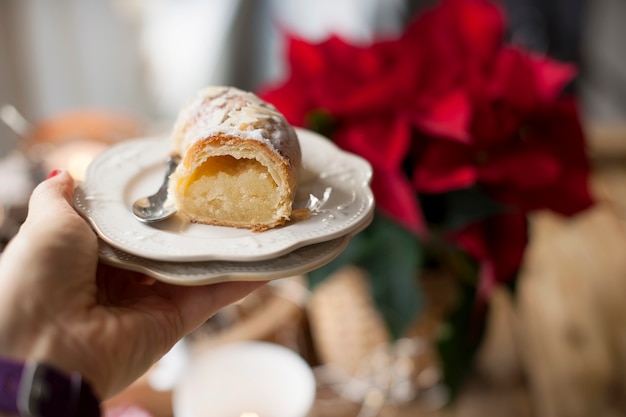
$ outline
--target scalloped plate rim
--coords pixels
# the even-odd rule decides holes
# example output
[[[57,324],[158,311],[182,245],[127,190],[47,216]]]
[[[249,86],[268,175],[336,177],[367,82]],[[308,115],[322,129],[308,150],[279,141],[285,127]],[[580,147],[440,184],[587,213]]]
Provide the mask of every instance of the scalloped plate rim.
[[[212,284],[233,281],[266,281],[303,275],[330,262],[339,256],[350,242],[350,236],[346,236],[297,249],[292,252],[270,260],[255,262],[212,261],[193,263],[182,263],[162,262],[150,259],[146,259],[123,253],[100,239],[99,255],[102,262],[113,266],[147,275],[160,281],[176,285],[195,286]],[[300,262],[283,265],[292,256],[297,262],[308,254],[309,258]],[[191,267],[197,272],[193,274],[185,274],[185,270]]]

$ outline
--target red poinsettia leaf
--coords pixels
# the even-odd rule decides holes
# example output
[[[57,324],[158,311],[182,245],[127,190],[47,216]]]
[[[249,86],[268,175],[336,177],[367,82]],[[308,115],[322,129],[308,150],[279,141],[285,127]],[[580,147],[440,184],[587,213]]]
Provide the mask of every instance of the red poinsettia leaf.
[[[559,176],[552,181],[547,181],[526,193],[526,204],[530,209],[547,208],[562,214],[571,215],[587,208],[593,204],[593,200],[589,187],[589,177],[590,169],[584,133],[581,124],[577,102],[571,97],[564,97],[551,107],[544,110],[528,131],[526,140],[541,147],[546,154],[552,155],[559,164]]]
[[[493,100],[485,94],[479,97],[474,97],[473,106],[473,116],[470,129],[474,143],[478,149],[489,149],[493,147],[498,147],[514,139],[518,132],[525,115],[513,109],[501,100]]]
[[[410,125],[407,119],[397,115],[392,114],[387,117],[371,117],[367,119],[356,117],[344,122],[335,132],[333,136],[335,141],[341,148],[355,153],[365,158],[372,164],[374,171],[372,187],[378,209],[397,221],[414,233],[422,233],[424,229],[424,223],[417,198],[409,179],[402,172],[402,164],[410,145]]]
[[[524,195],[518,193],[514,193],[509,190],[502,190],[498,193],[500,200],[509,202],[521,208],[526,211],[531,211],[543,209],[548,209],[563,215],[570,216],[580,212],[588,208],[594,204],[594,200],[587,187],[581,185],[587,182],[588,176],[581,172],[573,172],[567,173],[567,176],[562,176],[563,180],[560,187],[543,187],[538,189],[532,190]]]
[[[413,180],[413,184],[418,192],[433,193],[439,193],[457,189],[467,188],[471,186],[476,182],[477,176],[477,171],[472,159],[471,148],[465,145],[443,140],[430,140],[426,146],[421,156],[414,167]]]
[[[503,48],[498,55],[498,59],[490,78],[488,89],[489,99],[496,101],[500,101],[506,108],[519,113],[525,114],[533,110],[539,103],[539,95],[533,70],[530,66],[530,61],[518,49],[510,48]]]
[[[411,132],[408,119],[400,114],[377,114],[369,117],[353,117],[343,123],[335,132],[333,137],[335,141],[341,148],[355,153],[365,158],[377,169],[392,171],[400,170],[402,164],[410,146]]]
[[[525,249],[528,243],[528,228],[526,214],[519,212],[498,215],[469,226],[463,230],[449,235],[450,241],[454,242],[482,265],[482,273],[480,279],[479,288],[483,301],[487,299],[492,290],[497,283],[508,282],[514,278],[522,262]]]
[[[471,129],[477,144],[481,147],[498,146],[515,138],[522,124],[545,106],[551,105],[574,75],[573,69],[570,65],[558,63],[547,58],[533,55],[517,48],[507,47],[502,49],[498,55],[497,62],[488,79],[474,78],[475,83],[470,86],[473,96],[474,116]]]
[[[319,45],[313,44],[302,38],[291,34],[285,34],[287,46],[287,57],[290,69],[290,77],[295,78],[304,79],[302,78],[315,79],[323,75],[328,64],[323,55],[322,50]]]
[[[505,20],[502,10],[497,6],[495,2],[483,0],[446,0],[443,11],[445,11],[445,7],[455,8],[457,23],[459,25],[460,33],[469,53],[473,55],[482,62],[490,62],[501,46],[504,34]]]
[[[278,110],[282,112],[290,123],[296,126],[306,126],[307,115],[311,110],[324,107],[315,91],[319,89],[326,90],[318,85],[326,80],[325,74],[329,71],[329,63],[324,54],[324,48],[317,44],[313,44],[297,36],[288,33],[284,33],[287,45],[288,73],[288,78],[272,85],[267,85],[258,89],[257,93],[260,97],[276,106]]]
[[[538,147],[511,146],[505,151],[485,157],[489,160],[482,166],[478,167],[478,176],[481,183],[489,185],[502,185],[521,192],[542,187],[547,183],[554,184],[561,176],[561,164],[557,156],[544,152]]]
[[[290,124],[301,127],[306,127],[307,114],[315,107],[309,96],[301,94],[303,88],[294,81],[288,81],[283,84],[276,86],[267,86],[257,91],[259,97],[272,104],[282,113]]]
[[[547,57],[532,53],[513,47],[504,47],[499,54],[497,64],[494,69],[489,87],[491,98],[496,99],[501,99],[510,107],[526,112],[531,111],[538,106],[555,100],[565,87],[576,76],[576,69],[571,65],[557,62]]]
[[[414,93],[410,88],[418,74],[420,56],[415,47],[410,55],[406,54],[407,46],[397,39],[376,43],[368,47],[359,47],[348,45],[339,39],[332,38],[319,45],[325,52],[326,61],[334,63],[328,69],[325,81],[316,85],[323,87],[316,91],[322,105],[337,116],[380,111],[389,111],[393,108],[400,108],[407,100],[406,96]]]
[[[570,64],[557,62],[547,57],[529,54],[528,53],[527,57],[534,76],[538,95],[544,103],[553,101],[561,94],[563,90],[575,77],[577,73],[576,67]]]
[[[499,215],[487,220],[485,225],[491,257],[494,261],[496,278],[500,282],[507,282],[514,278],[522,262],[525,249],[528,243],[528,219],[525,213],[521,212],[514,212],[514,213]]]
[[[563,214],[571,215],[590,206],[592,202],[588,183],[589,167],[584,136],[579,119],[575,101],[570,98],[563,98],[554,103],[551,107],[541,107],[533,117],[526,120],[519,136],[513,138],[510,142],[499,148],[492,148],[485,159],[486,162],[479,167],[479,183],[486,186],[492,196],[500,201],[524,211],[530,211],[540,209],[550,209]]]
[[[433,19],[424,18],[416,20],[408,29],[402,41],[406,45],[404,55],[410,50],[411,56],[417,51],[417,55],[421,57],[412,81],[406,88],[414,94],[413,99],[419,103],[423,95],[430,97],[436,97],[447,92],[451,89],[457,88],[463,77],[464,61],[460,51],[462,47],[458,42],[457,38],[453,36],[453,32],[447,32],[446,29],[455,25],[437,13],[432,12]]]
[[[413,75],[412,65],[407,65],[407,63],[401,63],[393,69],[388,70],[377,76],[358,84],[358,87],[334,101],[333,105],[329,105],[330,110],[339,115],[348,115],[357,113],[386,112],[396,109],[401,112],[406,101],[408,101],[406,97],[408,92],[407,85]]]
[[[430,68],[444,75],[451,67],[458,71],[463,71],[481,69],[490,65],[502,43],[504,31],[504,15],[499,7],[493,2],[486,0],[445,0],[436,6],[420,14],[406,29],[404,37],[415,42],[425,43],[429,48],[428,57],[436,63]],[[454,64],[453,66],[441,65],[446,63]]]
[[[471,107],[469,99],[462,91],[456,90],[451,93],[433,101],[427,111],[421,112],[414,117],[415,126],[428,135],[440,138],[466,143],[470,142],[470,136],[469,129],[471,114]]]
[[[399,223],[408,230],[416,234],[424,234],[426,230],[424,219],[415,193],[410,183],[404,175],[397,171],[391,171],[379,170],[374,172],[372,183],[372,189],[375,196],[377,208],[382,212]]]

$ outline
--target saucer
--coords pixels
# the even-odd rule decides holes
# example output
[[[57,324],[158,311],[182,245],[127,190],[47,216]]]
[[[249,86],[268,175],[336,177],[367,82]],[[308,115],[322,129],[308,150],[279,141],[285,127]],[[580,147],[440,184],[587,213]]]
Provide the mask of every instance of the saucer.
[[[180,285],[202,285],[228,281],[264,281],[300,275],[307,273],[326,264],[336,258],[346,247],[351,239],[349,235],[339,238],[302,247],[286,254],[269,260],[250,262],[220,261],[190,262],[172,262],[160,261],[138,257],[124,252],[99,239],[99,255],[102,262],[121,268],[142,273],[164,282]]]

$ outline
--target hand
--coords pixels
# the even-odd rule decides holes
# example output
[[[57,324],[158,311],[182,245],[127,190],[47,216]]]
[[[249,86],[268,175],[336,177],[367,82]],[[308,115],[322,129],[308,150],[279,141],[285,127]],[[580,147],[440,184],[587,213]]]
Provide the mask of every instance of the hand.
[[[45,362],[67,372],[78,371],[89,381],[96,394],[103,400],[120,391],[140,376],[181,338],[201,324],[223,307],[240,299],[263,284],[256,282],[228,282],[199,287],[175,286],[152,280],[142,275],[98,263],[97,238],[85,220],[76,213],[71,204],[75,183],[65,171],[39,184],[30,199],[28,219],[0,257],[0,356]]]

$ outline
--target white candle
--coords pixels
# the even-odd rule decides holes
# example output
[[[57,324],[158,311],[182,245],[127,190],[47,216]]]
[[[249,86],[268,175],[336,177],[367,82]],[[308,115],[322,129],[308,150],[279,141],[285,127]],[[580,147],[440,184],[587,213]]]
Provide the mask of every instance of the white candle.
[[[279,345],[263,342],[239,342],[221,346],[210,350],[192,360],[188,372],[173,391],[173,407],[175,417],[253,417],[305,417],[313,405],[316,389],[315,378],[309,365],[296,353]]]

